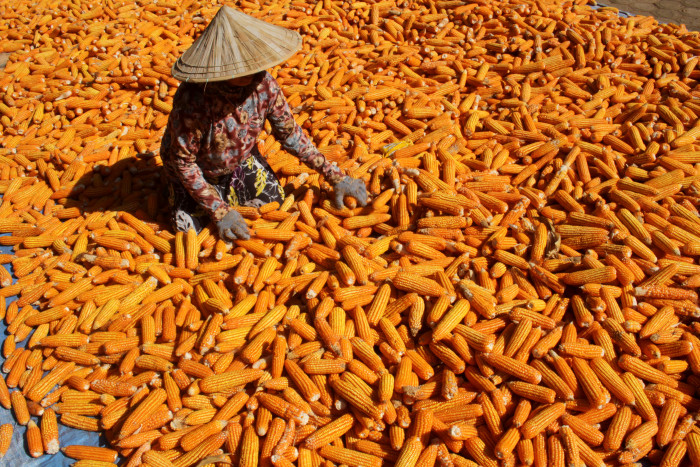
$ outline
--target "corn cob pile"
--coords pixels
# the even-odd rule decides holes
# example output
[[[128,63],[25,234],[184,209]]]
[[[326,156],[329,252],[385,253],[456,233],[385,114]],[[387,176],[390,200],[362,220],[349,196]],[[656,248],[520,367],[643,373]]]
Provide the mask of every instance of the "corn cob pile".
[[[266,135],[259,145],[287,191],[285,203],[239,209],[250,224],[252,239],[227,246],[207,227],[200,233],[173,233],[168,228],[157,151],[177,84],[169,75],[170,66],[211,19],[218,7],[199,1],[40,2],[3,2],[0,47],[12,54],[0,82],[2,87],[0,169],[0,243],[15,249],[0,258],[15,274],[0,276],[0,314],[7,324],[0,401],[26,429],[31,456],[59,451],[56,424],[105,433],[111,449],[65,445],[63,453],[85,466],[121,465],[178,466],[232,462],[236,465],[569,466],[634,465],[644,457],[661,466],[700,465],[700,397],[700,330],[697,288],[700,284],[700,121],[699,36],[681,27],[658,25],[653,18],[620,19],[612,8],[593,10],[583,1],[506,1],[236,2],[242,11],[303,33],[304,50],[274,71],[298,120],[324,154],[354,176],[364,178],[374,199],[368,208],[333,209],[323,181]],[[0,426],[0,453],[7,449],[12,426]],[[401,142],[401,148],[383,158],[384,145]]]

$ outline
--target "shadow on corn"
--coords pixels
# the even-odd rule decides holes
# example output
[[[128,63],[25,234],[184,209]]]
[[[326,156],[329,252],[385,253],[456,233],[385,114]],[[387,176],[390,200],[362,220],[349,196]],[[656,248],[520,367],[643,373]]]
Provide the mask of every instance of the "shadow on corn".
[[[119,220],[119,212],[126,212],[144,221],[157,224],[160,228],[174,233],[171,221],[171,210],[168,195],[168,173],[163,166],[157,152],[145,152],[119,160],[111,164],[97,164],[90,166],[90,161],[79,157],[67,163],[55,157],[51,160],[58,169],[45,168],[45,176],[52,193],[46,193],[46,197],[42,199],[41,192],[27,200],[28,204],[47,213],[47,207],[53,215],[64,222],[68,220],[83,217],[89,230],[107,226],[111,218]],[[319,196],[318,187],[306,187],[293,183],[284,183],[286,178],[282,179],[286,197],[293,193],[298,195],[308,189],[313,189],[315,196]]]
[[[106,223],[120,211],[128,212],[141,219],[162,224],[163,228],[169,228],[168,205],[165,172],[155,153],[149,152],[120,160],[111,165],[96,165],[89,169],[84,161],[77,159],[65,165],[63,175],[58,181],[60,185],[51,197],[55,204],[52,209],[54,216],[62,220],[77,218],[83,215],[87,223],[92,225]],[[74,174],[75,178],[66,180],[66,174]]]

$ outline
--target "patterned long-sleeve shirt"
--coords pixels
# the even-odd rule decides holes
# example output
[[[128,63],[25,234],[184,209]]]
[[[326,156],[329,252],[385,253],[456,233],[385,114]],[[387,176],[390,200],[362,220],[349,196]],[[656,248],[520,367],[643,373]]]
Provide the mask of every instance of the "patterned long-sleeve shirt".
[[[345,176],[342,170],[326,160],[295,121],[280,86],[268,72],[257,73],[249,85],[240,87],[221,82],[202,84],[182,83],[175,95],[172,110],[161,149],[161,156],[168,175],[178,178],[196,202],[206,210],[216,222],[232,209],[212,186],[209,181],[229,174],[257,148],[257,140],[267,118],[271,123],[272,133],[285,150],[297,156],[300,160],[321,173],[332,186]]]

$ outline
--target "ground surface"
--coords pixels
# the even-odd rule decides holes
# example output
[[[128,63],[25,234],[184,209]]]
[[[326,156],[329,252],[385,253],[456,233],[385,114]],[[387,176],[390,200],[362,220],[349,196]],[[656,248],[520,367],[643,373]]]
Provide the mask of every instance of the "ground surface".
[[[685,24],[688,30],[695,31],[700,31],[700,0],[604,0],[597,3],[608,5],[632,14],[647,16],[653,16],[660,22],[664,23]]]
[[[10,54],[8,53],[0,53],[0,71],[4,69],[7,62]]]

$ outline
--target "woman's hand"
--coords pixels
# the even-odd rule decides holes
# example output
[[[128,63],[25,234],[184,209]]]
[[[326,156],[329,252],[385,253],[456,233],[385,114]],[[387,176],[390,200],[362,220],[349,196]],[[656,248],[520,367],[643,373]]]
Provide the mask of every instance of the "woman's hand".
[[[356,199],[359,204],[363,207],[367,205],[368,196],[365,184],[363,180],[354,178],[347,176],[334,185],[334,194],[335,206],[339,209],[344,208],[344,196],[350,196]]]
[[[231,210],[216,224],[218,229],[220,238],[225,241],[233,241],[239,239],[248,240],[250,237],[248,227],[243,218],[237,210]]]

